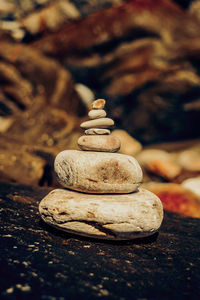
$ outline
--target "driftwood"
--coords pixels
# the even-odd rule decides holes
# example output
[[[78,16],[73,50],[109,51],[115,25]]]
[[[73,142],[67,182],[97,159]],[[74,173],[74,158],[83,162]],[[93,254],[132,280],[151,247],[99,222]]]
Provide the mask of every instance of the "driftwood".
[[[155,141],[193,137],[198,136],[198,130],[196,124],[199,118],[199,102],[200,86],[199,69],[200,49],[199,20],[191,13],[182,9],[170,0],[149,1],[133,0],[118,4],[108,0],[109,7],[98,11],[98,5],[87,2],[79,5],[75,2],[71,2],[79,11],[78,20],[68,22],[57,26],[57,31],[51,33],[49,29],[41,29],[40,36],[36,36],[34,42],[30,39],[26,41],[32,48],[36,48],[45,55],[53,56],[57,60],[61,61],[71,72],[76,82],[82,82],[92,88],[97,96],[108,98],[108,108],[118,127],[122,127],[141,141],[147,143]],[[17,68],[21,67],[25,75],[34,74],[30,79],[37,87],[45,79],[49,84],[43,84],[48,100],[62,108],[75,106],[73,111],[80,113],[83,109],[76,100],[71,101],[70,105],[66,104],[65,92],[71,99],[77,97],[74,93],[72,80],[69,73],[58,65],[59,73],[52,61],[45,64],[48,58],[34,50],[31,54],[30,46],[19,50],[20,46],[16,44],[14,54],[19,51],[25,55],[25,61],[18,55],[21,59],[20,63],[14,62]],[[35,57],[33,65],[38,66],[27,72],[26,59],[29,55]],[[39,25],[39,14],[53,7],[51,5],[36,12],[35,17]],[[7,46],[1,48],[3,52],[11,53]],[[46,73],[40,70],[40,64],[45,65]],[[9,105],[8,110],[13,103],[8,101]],[[4,99],[4,95],[0,98]]]
[[[53,2],[41,9],[36,11],[34,11],[30,14],[29,14],[20,20],[20,25],[28,32],[32,35],[41,34],[42,32],[53,31],[57,30],[60,27],[64,24],[71,22],[71,21],[79,18],[80,14],[78,10],[75,5],[71,2],[67,0],[59,0],[54,2]]]
[[[45,105],[41,98],[41,103],[35,104],[32,109],[27,110],[23,113],[7,118],[0,120],[5,132],[0,135],[1,164],[1,179],[15,181],[23,183],[45,185],[56,185],[56,181],[54,180],[53,163],[55,156],[64,149],[77,149],[77,144],[76,142],[80,134],[78,130],[79,119],[71,114],[71,116],[61,109]],[[28,176],[29,171],[31,175]]]
[[[46,104],[61,108],[70,113],[80,116],[86,115],[86,109],[80,100],[74,89],[74,83],[70,73],[57,62],[48,58],[36,51],[25,45],[8,42],[1,41],[0,55],[0,59],[4,62],[2,67],[1,76],[1,89],[6,91],[9,97],[9,88],[11,91],[10,93],[15,102],[24,107],[24,97],[29,104],[34,102],[32,98],[36,98],[38,96],[42,96]],[[19,81],[22,86],[23,93],[18,92],[20,86]],[[8,64],[6,74],[6,67],[5,63]],[[27,91],[26,93],[27,88],[29,93],[27,98]],[[26,89],[25,91],[24,85]]]
[[[0,138],[0,177],[2,181],[21,182],[25,184],[38,185],[42,183],[42,179],[44,176],[44,172],[46,164],[45,160],[33,154],[28,152],[26,145],[18,143],[14,140],[4,139]]]
[[[65,149],[77,149],[77,140],[80,135],[79,131],[73,131],[73,122],[70,123],[66,116],[64,118],[58,117],[57,120],[57,129],[61,124],[63,128],[60,127],[60,132],[58,136],[57,135],[53,136],[54,130],[48,125],[52,123],[50,120],[46,119],[46,123],[43,122],[34,126],[32,123],[30,128],[26,128],[28,121],[21,118],[19,123],[16,118],[8,133],[0,135],[0,175],[1,181],[19,182],[25,184],[51,186],[49,185],[57,186],[58,184],[54,172],[54,160],[56,155],[61,151]],[[52,109],[51,111],[49,108],[49,112],[56,114],[63,115],[65,112]],[[41,113],[40,117],[45,119],[45,114]],[[35,122],[40,121],[36,117]],[[68,125],[64,124],[67,120]]]
[[[148,142],[198,136],[198,132],[196,126],[199,116],[200,79],[199,75],[200,43],[200,36],[199,32],[200,24],[196,17],[188,12],[183,10],[171,1],[163,0],[136,1],[132,0],[106,9],[95,12],[84,18],[70,24],[64,25],[55,33],[45,34],[30,45],[48,55],[53,56],[64,62],[71,71],[76,80],[85,83],[94,89],[97,95],[109,98],[108,104],[111,114],[117,120],[117,125],[124,128],[143,142]]]
[[[80,116],[84,116],[87,110],[75,90],[73,80],[71,74],[66,70],[56,61],[48,58],[27,46],[1,39],[0,58],[0,125],[1,179],[15,181],[27,184],[40,185],[49,185],[54,184],[53,167],[53,160],[56,154],[60,151],[67,148],[76,148],[76,144],[75,140],[79,135],[79,130]]]

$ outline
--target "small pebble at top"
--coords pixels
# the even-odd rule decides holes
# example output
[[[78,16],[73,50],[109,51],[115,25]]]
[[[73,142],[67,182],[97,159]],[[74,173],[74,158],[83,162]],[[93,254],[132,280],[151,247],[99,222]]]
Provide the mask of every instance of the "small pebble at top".
[[[92,108],[95,109],[103,109],[105,105],[106,101],[103,99],[99,99],[95,100],[92,104]]]

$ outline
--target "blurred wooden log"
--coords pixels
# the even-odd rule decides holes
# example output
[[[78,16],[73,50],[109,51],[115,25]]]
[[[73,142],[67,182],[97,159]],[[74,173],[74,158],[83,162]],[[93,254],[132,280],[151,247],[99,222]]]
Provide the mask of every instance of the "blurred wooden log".
[[[6,61],[1,61],[0,64],[0,76],[1,84],[0,82],[1,92],[1,105],[0,109],[1,109],[0,113],[1,115],[8,114],[6,115],[12,114],[29,107],[32,103],[33,99],[32,91],[33,92],[31,83],[27,80],[21,76],[20,72],[10,63],[4,62]],[[15,99],[15,103],[12,102],[12,99]],[[5,107],[7,107],[6,111]]]
[[[59,1],[50,2],[50,4],[46,6],[39,10],[34,11],[26,16],[20,20],[20,25],[27,31],[31,34],[34,35],[49,31],[54,31],[56,30],[64,24],[68,23],[75,19],[77,19],[81,16],[79,12],[75,5],[71,1],[61,0],[57,0]]]
[[[41,185],[57,185],[54,174],[54,158],[59,152],[65,149],[77,149],[77,140],[80,135],[78,127],[80,121],[78,118],[69,115],[61,109],[43,105],[35,105],[32,109],[12,118],[12,122],[4,133],[0,135],[0,145],[1,159],[0,163],[1,177],[2,180],[11,181],[16,181],[24,184]],[[30,171],[30,176],[27,175]]]
[[[2,39],[0,51],[0,130],[1,134],[0,141],[1,160],[0,164],[1,174],[1,179],[9,181],[17,181],[25,184],[42,185],[50,185],[54,184],[53,166],[53,159],[58,152],[64,149],[77,146],[72,137],[78,135],[78,126],[80,122],[79,116],[84,116],[87,110],[75,90],[73,80],[70,73],[62,67],[57,62],[42,55],[29,47],[11,42]]]
[[[67,56],[71,53],[82,52],[89,48],[104,44],[112,40],[134,36],[134,31],[141,28],[151,34],[160,36],[167,41],[167,35],[165,34],[166,28],[166,23],[162,21],[164,17],[167,23],[167,31],[171,31],[175,29],[174,27],[180,26],[178,21],[174,25],[174,16],[178,17],[183,20],[186,16],[185,13],[170,1],[164,0],[155,1],[151,0],[146,1],[140,0],[132,0],[125,3],[114,6],[110,8],[98,11],[79,21],[73,24],[70,24],[62,27],[58,32],[49,34],[31,45],[46,53],[52,55],[61,55]]]
[[[16,106],[21,105],[23,109],[28,107],[23,103],[27,98],[28,103],[35,104],[37,100],[37,96],[43,97],[44,103],[61,108],[70,113],[80,116],[84,116],[86,113],[86,108],[79,98],[79,97],[74,88],[74,83],[71,74],[58,63],[54,60],[46,57],[33,49],[27,46],[20,44],[8,42],[1,39],[0,58],[2,61],[2,72],[0,73],[1,79],[1,89],[7,91],[6,95],[11,97],[10,101],[14,102]],[[29,97],[19,91],[19,81],[21,85],[29,85]]]
[[[144,143],[159,141],[198,137],[197,123],[200,113],[199,107],[200,87],[199,66],[200,54],[200,25],[198,20],[188,12],[183,10],[170,0],[149,1],[137,0],[132,0],[94,13],[76,22],[63,26],[55,33],[47,34],[31,44],[33,47],[48,55],[53,56],[64,62],[71,71],[76,80],[85,83],[94,89],[99,96],[108,98],[108,104],[109,112],[116,121],[117,126],[125,129],[135,137]]]
[[[2,140],[0,137],[0,173],[1,181],[20,182],[26,184],[39,185],[44,175],[44,171],[46,163],[45,160],[33,154],[28,152],[25,145],[16,143],[9,143],[7,139]]]
[[[60,151],[68,148],[76,148],[76,139],[79,135],[79,125],[81,121],[80,116],[84,116],[87,110],[75,90],[74,82],[70,73],[66,70],[56,61],[48,58],[27,46],[8,41],[2,38],[0,52],[0,134],[0,144],[1,160],[0,165],[1,175],[1,179],[9,181],[17,181],[25,184],[42,185],[50,185],[55,184],[53,172],[53,160],[56,154]]]
[[[76,121],[79,122],[78,118],[69,115],[63,110],[48,106],[45,106],[42,102],[42,105],[36,105],[30,110],[28,110],[23,114],[15,118],[14,122],[6,132],[7,136],[16,136],[20,140],[27,144],[34,145],[51,146],[58,145],[61,140],[67,140],[70,134],[75,130],[76,126]]]

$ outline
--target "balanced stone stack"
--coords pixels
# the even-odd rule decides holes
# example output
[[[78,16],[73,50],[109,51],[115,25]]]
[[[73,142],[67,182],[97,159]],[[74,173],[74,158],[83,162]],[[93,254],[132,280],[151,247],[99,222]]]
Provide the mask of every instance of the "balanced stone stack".
[[[65,189],[57,189],[50,192],[40,203],[39,210],[43,220],[47,223],[57,228],[68,232],[95,238],[115,240],[125,240],[148,236],[153,234],[160,228],[163,217],[163,209],[162,204],[158,197],[152,193],[144,189],[138,189],[142,181],[142,171],[139,164],[132,156],[116,153],[120,148],[120,140],[116,137],[110,134],[110,129],[114,124],[113,120],[106,117],[106,113],[104,109],[105,103],[104,99],[99,99],[93,102],[92,109],[88,115],[90,120],[82,123],[81,128],[85,129],[85,135],[81,136],[78,141],[78,145],[82,151],[74,150],[66,150],[59,153],[55,160],[55,170],[58,180]]]

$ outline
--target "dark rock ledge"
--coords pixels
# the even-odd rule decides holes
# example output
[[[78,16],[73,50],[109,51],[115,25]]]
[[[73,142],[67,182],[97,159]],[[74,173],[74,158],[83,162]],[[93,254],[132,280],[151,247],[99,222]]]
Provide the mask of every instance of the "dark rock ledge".
[[[38,201],[51,190],[49,189],[4,183],[0,183],[1,240],[0,245],[1,250],[0,261],[0,281],[1,299],[42,299],[46,300],[81,299],[161,299],[199,299],[200,295],[200,259],[199,255],[200,243],[200,219],[185,218],[178,215],[166,212],[163,224],[160,233],[149,238],[126,242],[115,243],[89,239],[63,233],[49,227],[41,221],[38,211]]]

